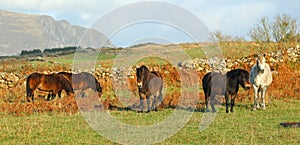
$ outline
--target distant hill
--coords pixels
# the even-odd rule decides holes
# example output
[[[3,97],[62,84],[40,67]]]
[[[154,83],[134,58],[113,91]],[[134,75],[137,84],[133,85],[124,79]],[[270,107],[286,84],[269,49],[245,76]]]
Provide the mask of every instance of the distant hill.
[[[0,10],[0,55],[8,55],[17,54],[21,52],[21,50],[26,50],[52,48],[74,46],[78,46],[80,41],[80,46],[84,48],[87,47],[98,48],[106,42],[104,47],[114,47],[113,45],[107,37],[101,33],[93,29],[88,29],[83,27],[71,25],[70,23],[65,20],[55,21],[51,16],[41,15],[34,15],[18,13]],[[85,39],[81,40],[83,34],[87,34],[85,35]]]

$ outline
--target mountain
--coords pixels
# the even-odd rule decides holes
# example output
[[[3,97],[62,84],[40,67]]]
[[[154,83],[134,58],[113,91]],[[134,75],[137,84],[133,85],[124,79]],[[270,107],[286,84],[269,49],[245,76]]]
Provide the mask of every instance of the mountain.
[[[18,13],[0,10],[0,55],[8,55],[17,54],[21,52],[21,50],[26,50],[52,48],[72,46],[79,46],[85,48],[87,47],[98,48],[102,47],[102,44],[105,44],[104,47],[114,47],[113,45],[107,37],[101,33],[93,29],[88,29],[83,27],[71,25],[70,23],[65,20],[56,21],[51,16],[43,15],[35,15]]]

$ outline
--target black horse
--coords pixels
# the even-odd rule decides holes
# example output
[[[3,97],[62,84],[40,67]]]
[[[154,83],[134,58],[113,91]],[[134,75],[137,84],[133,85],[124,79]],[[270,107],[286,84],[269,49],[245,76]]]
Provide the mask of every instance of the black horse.
[[[231,96],[231,106],[230,111],[233,112],[233,107],[235,103],[235,99],[239,89],[239,85],[240,85],[246,90],[250,89],[249,74],[249,72],[245,70],[241,69],[237,69],[229,71],[225,74],[224,74],[213,72],[206,73],[202,80],[202,84],[205,96],[206,110],[207,111],[209,111],[208,106],[208,99],[210,95],[210,104],[213,112],[216,112],[214,105],[215,101],[215,96],[217,95],[221,95],[225,96],[226,106],[226,111],[228,114],[229,110],[228,111],[229,103],[229,96]]]
[[[141,67],[136,69],[137,82],[138,86],[138,90],[140,98],[140,112],[144,111],[143,110],[144,99],[142,96],[142,94],[146,95],[147,103],[147,112],[150,112],[150,98],[153,94],[154,97],[154,101],[153,99],[151,110],[153,110],[157,111],[157,100],[158,98],[160,102],[161,101],[163,100],[162,94],[163,84],[163,80],[161,75],[159,72],[153,71],[150,72],[148,68],[145,66],[141,66]]]

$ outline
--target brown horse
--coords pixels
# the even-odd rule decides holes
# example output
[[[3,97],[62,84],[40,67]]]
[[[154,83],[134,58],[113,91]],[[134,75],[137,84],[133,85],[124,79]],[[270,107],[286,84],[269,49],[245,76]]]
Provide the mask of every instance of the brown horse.
[[[140,112],[144,111],[143,110],[143,107],[144,99],[141,94],[145,94],[146,95],[148,112],[150,112],[150,98],[153,94],[154,97],[154,101],[153,99],[151,110],[153,110],[157,111],[157,96],[160,102],[161,101],[163,100],[162,94],[163,84],[163,80],[161,75],[159,72],[153,71],[150,72],[148,68],[145,66],[141,66],[141,67],[136,69],[136,73],[137,79],[138,88],[140,99]]]
[[[33,73],[29,75],[26,80],[26,98],[29,103],[30,101],[30,96],[33,103],[34,99],[34,91],[37,89],[41,91],[43,91],[52,93],[52,97],[57,95],[55,94],[58,94],[60,98],[61,96],[61,91],[64,90],[66,91],[67,95],[70,95],[70,93],[74,94],[72,86],[69,80],[64,77],[57,74],[45,74],[37,73]],[[49,97],[51,95],[48,95],[48,99]]]
[[[82,72],[78,74],[76,74],[65,72],[59,72],[58,75],[62,77],[64,77],[71,83],[74,90],[81,90],[81,94],[82,98],[84,96],[84,92],[83,91],[90,88],[94,90],[96,92],[98,92],[99,96],[100,97],[102,93],[102,88],[98,80],[91,74],[87,72]]]

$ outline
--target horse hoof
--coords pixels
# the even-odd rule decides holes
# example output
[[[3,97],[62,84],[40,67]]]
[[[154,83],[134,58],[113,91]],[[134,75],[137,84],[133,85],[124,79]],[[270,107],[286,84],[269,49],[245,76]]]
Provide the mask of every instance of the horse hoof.
[[[137,113],[142,113],[144,111],[137,111]]]
[[[150,110],[149,110],[145,113],[150,113]]]
[[[266,110],[265,106],[264,108],[263,106],[262,110]]]
[[[258,109],[254,108],[253,107],[252,111],[256,111]]]

